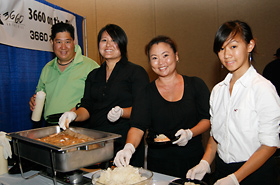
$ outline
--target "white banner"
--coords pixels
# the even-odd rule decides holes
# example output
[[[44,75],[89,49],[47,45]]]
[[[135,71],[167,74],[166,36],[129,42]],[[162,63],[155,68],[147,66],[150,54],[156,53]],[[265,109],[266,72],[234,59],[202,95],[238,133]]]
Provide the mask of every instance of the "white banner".
[[[32,0],[0,0],[0,43],[8,45],[22,48],[38,50],[47,51],[53,51],[52,47],[50,43],[51,26],[56,23],[61,22],[69,22],[74,26],[75,30],[75,39],[76,45],[78,42],[76,24],[76,19],[74,15],[67,12],[56,9],[42,3]]]

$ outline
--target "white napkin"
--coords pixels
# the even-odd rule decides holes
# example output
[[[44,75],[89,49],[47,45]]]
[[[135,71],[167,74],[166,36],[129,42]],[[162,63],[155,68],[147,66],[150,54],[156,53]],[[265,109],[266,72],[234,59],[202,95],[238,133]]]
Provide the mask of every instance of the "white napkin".
[[[10,140],[6,137],[6,133],[1,131],[0,134],[0,145],[3,146],[3,154],[5,159],[8,159],[8,157],[12,158],[12,154],[11,147],[9,141]]]

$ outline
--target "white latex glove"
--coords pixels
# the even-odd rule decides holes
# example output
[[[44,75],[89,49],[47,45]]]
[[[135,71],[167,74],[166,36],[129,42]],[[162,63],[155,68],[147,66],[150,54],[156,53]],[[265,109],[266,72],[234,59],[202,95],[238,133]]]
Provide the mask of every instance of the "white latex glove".
[[[122,150],[118,151],[115,158],[114,159],[114,164],[118,167],[124,166],[125,168],[128,164],[129,165],[130,160],[132,156],[135,151],[135,147],[130,143],[126,143],[126,144]]]
[[[172,143],[173,144],[177,144],[179,146],[185,146],[192,137],[193,135],[192,131],[189,129],[183,130],[185,129],[181,129],[174,135],[176,136],[180,136],[180,138]]]
[[[189,178],[193,180],[193,179],[202,180],[204,176],[206,173],[210,173],[211,171],[209,163],[205,160],[201,160],[200,163],[188,171],[186,175],[186,178]]]
[[[107,115],[107,117],[110,122],[114,122],[118,120],[123,114],[123,109],[121,107],[117,106],[116,106],[110,110]]]
[[[67,130],[65,129],[70,127],[69,126],[70,122],[71,122],[76,119],[77,115],[75,112],[70,111],[68,112],[63,113],[61,117],[59,119],[59,123],[58,123],[61,129],[62,128],[63,130]]]
[[[233,174],[231,174],[223,178],[218,180],[219,181],[216,181],[214,185],[239,185],[239,183],[235,175]]]
[[[5,159],[8,159],[8,157],[12,158],[12,154],[11,147],[9,141],[10,140],[6,137],[6,133],[4,132],[0,132],[0,145],[3,146],[3,154]]]

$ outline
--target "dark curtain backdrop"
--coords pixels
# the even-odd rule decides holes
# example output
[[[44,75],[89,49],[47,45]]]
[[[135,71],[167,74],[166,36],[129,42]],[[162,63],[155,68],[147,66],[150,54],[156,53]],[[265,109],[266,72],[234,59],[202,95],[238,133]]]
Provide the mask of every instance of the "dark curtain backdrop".
[[[45,64],[54,58],[54,54],[51,52],[32,50],[14,47],[6,45],[0,43],[0,130],[8,133],[17,131],[30,129],[34,127],[34,124],[31,120],[31,112],[29,108],[29,101],[31,97],[35,92],[36,87],[40,76],[41,71]],[[83,30],[82,32],[83,17],[73,13],[76,17],[78,38],[79,38],[79,44],[83,50]],[[70,12],[62,8],[55,5],[49,3],[43,0],[36,0],[38,1],[60,10]]]

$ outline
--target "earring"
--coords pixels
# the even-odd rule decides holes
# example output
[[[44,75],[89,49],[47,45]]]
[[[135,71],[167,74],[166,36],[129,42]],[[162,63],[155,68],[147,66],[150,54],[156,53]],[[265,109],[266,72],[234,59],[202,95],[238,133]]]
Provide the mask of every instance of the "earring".
[[[249,60],[251,64],[252,58],[252,53],[249,53]]]
[[[179,63],[179,60],[177,60],[177,63]]]
[[[221,63],[221,68],[223,68],[224,67]]]

